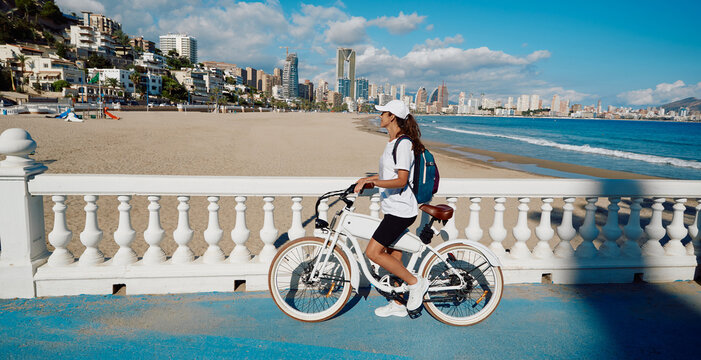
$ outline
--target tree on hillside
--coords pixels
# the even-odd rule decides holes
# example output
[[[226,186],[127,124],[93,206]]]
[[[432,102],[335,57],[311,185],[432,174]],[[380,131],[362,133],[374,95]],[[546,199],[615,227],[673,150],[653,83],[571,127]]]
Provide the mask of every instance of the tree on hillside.
[[[119,29],[115,31],[114,31],[112,36],[116,43],[123,46],[128,46],[130,45],[129,40],[130,42],[129,36],[120,29]]]
[[[64,88],[70,87],[70,83],[65,80],[58,80],[52,83],[52,87],[54,92],[60,92]]]
[[[166,56],[166,63],[170,68],[175,70],[179,70],[184,67],[188,68],[193,66],[188,58],[184,56],[180,56],[178,52],[174,49],[171,49]]]
[[[134,92],[137,93],[143,93],[143,90],[141,84],[141,78],[142,74],[138,71],[134,71],[133,73],[129,75],[129,79],[131,80],[134,85]]]
[[[102,56],[95,54],[91,54],[86,63],[86,67],[89,68],[108,68],[112,67],[112,64],[110,60]]]
[[[38,8],[34,0],[15,0],[15,5],[20,13],[23,15],[26,21],[29,21],[30,17],[38,13]]]
[[[186,100],[188,96],[187,91],[184,86],[183,86],[174,79],[167,76],[162,76],[162,96],[168,99],[173,102],[177,102]]]
[[[55,24],[63,24],[66,20],[63,15],[60,9],[53,0],[49,0],[44,3],[41,8],[39,15],[44,18],[52,20]]]
[[[20,86],[18,90],[19,92],[23,92],[23,90],[22,86],[24,82],[24,70],[27,58],[24,54],[18,54],[20,55],[15,54],[14,57],[16,62],[20,64],[19,68],[20,76],[19,74],[20,78],[19,84]]]

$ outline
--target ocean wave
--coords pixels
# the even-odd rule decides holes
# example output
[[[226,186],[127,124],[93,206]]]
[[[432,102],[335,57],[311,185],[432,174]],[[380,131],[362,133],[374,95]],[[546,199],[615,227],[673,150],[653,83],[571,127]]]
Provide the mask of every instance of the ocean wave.
[[[528,137],[497,134],[492,133],[457,129],[453,128],[436,126],[437,129],[454,132],[480,136],[510,139],[540,146],[551,147],[571,151],[594,154],[641,161],[654,164],[664,164],[695,169],[701,169],[701,162],[685,160],[676,158],[642,154],[618,150],[614,150],[586,145],[575,145],[558,143],[548,140]]]

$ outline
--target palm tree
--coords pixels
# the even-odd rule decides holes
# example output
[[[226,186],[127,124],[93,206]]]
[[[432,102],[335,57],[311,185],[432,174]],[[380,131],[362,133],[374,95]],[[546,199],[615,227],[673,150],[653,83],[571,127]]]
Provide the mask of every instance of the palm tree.
[[[133,73],[129,75],[129,79],[131,80],[134,85],[134,92],[141,92],[140,89],[140,87],[141,73],[134,71]]]
[[[27,58],[24,54],[15,54],[14,56],[15,60],[19,62],[20,64],[20,80],[19,85],[20,83],[20,88],[19,92],[22,92],[22,85],[24,82],[24,69]]]

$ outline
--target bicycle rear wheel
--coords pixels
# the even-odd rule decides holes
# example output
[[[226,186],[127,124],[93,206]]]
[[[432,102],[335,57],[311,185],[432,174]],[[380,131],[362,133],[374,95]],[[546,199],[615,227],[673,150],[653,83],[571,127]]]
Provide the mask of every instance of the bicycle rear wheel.
[[[482,321],[492,314],[498,305],[502,296],[503,288],[503,277],[500,267],[492,265],[480,250],[472,246],[464,244],[455,244],[439,250],[440,258],[433,254],[424,270],[422,276],[428,279],[431,287],[460,285],[460,278],[440,259],[444,257],[465,281],[466,286],[457,290],[434,292],[429,289],[424,298],[424,306],[432,316],[440,321],[450,325],[461,326],[467,326],[476,324]]]
[[[311,237],[305,237],[291,242],[282,247],[272,261],[268,278],[269,288],[273,299],[278,307],[287,315],[298,320],[308,322],[317,322],[331,318],[343,308],[351,295],[350,274],[350,267],[347,257],[339,248],[329,249],[323,249],[323,239]],[[318,256],[323,261],[328,251],[332,251],[327,263],[321,271],[320,279],[315,281],[309,279],[315,262]]]

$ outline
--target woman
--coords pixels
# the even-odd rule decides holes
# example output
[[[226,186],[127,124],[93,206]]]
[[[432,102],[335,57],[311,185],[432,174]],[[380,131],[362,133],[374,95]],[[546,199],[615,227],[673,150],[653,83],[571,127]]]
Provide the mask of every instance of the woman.
[[[380,188],[381,204],[384,217],[369,243],[366,250],[367,257],[404,281],[409,286],[409,297],[406,307],[395,301],[375,310],[375,314],[382,317],[393,316],[406,316],[411,311],[418,309],[421,305],[423,297],[429,285],[426,279],[412,275],[402,264],[402,251],[389,248],[415,220],[418,214],[418,205],[415,197],[409,186],[411,185],[409,179],[413,178],[414,152],[422,152],[424,147],[420,140],[420,128],[404,103],[398,100],[392,100],[384,106],[374,106],[381,114],[381,126],[388,131],[389,140],[380,159],[379,174],[358,180],[354,192],[360,192],[366,184],[371,184]],[[396,142],[401,135],[407,135],[412,141],[401,140],[396,151],[396,163],[392,154]]]

